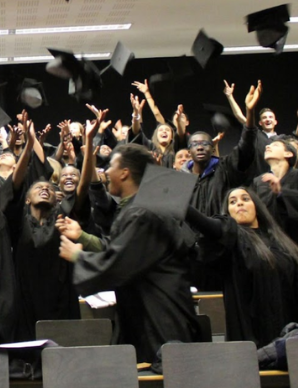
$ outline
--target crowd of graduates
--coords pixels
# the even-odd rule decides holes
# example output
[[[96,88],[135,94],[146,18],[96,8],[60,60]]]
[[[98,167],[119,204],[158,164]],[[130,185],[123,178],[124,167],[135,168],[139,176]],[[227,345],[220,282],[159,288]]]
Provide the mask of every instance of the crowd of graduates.
[[[57,124],[60,134],[60,143],[55,147],[45,141],[53,123],[40,130],[35,130],[34,124],[25,110],[17,116],[17,121],[0,132],[0,339],[2,343],[35,339],[35,324],[37,320],[58,319],[75,319],[80,317],[78,297],[109,290],[115,290],[117,301],[117,313],[114,343],[132,343],[136,348],[139,362],[152,362],[158,348],[165,342],[175,340],[189,342],[201,340],[190,291],[192,285],[203,291],[223,291],[226,316],[227,341],[252,340],[260,348],[276,338],[287,323],[298,322],[298,206],[297,135],[289,136],[275,133],[277,122],[274,112],[268,108],[262,109],[258,116],[256,108],[262,91],[261,81],[250,87],[245,100],[246,112],[242,113],[233,96],[234,86],[225,82],[224,92],[235,116],[244,126],[239,141],[228,155],[220,155],[218,145],[225,133],[220,133],[213,139],[208,132],[188,132],[190,121],[181,104],[177,108],[170,122],[165,119],[156,105],[146,80],[132,84],[145,99],[131,93],[132,123],[126,127],[119,119],[113,126],[108,117],[109,112],[87,104],[91,119],[82,124],[66,119]],[[175,219],[173,215],[161,215],[133,204],[148,163],[176,170],[179,182],[179,174],[194,174],[196,182],[184,221]],[[148,139],[142,129],[142,111],[147,103],[157,122],[152,139]]]

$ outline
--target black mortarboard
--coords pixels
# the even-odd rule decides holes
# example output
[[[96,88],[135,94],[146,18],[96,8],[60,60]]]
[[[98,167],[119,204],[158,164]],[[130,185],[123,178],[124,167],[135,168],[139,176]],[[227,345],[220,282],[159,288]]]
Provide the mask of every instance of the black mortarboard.
[[[53,55],[55,59],[50,61],[46,66],[46,71],[51,74],[57,77],[65,79],[71,79],[79,73],[80,67],[80,61],[74,56],[73,52],[48,48],[48,51]]]
[[[99,95],[102,85],[100,72],[94,63],[83,58],[79,61],[72,52],[53,49],[48,49],[51,54],[56,58],[47,64],[46,69],[49,73],[60,78],[69,79],[69,94],[74,96],[78,101],[83,100],[88,101],[92,99],[95,95]]]
[[[11,120],[11,119],[4,110],[0,107],[0,127],[3,127],[8,124]]]
[[[180,220],[184,220],[187,210],[197,179],[197,175],[193,174],[186,174],[167,168],[154,165],[148,165],[147,167],[137,194],[134,201],[134,205],[146,208],[158,215],[164,215],[173,217]]]
[[[167,86],[171,86],[175,82],[183,80],[187,77],[193,76],[194,72],[190,62],[190,58],[184,55],[184,56],[166,61],[166,72],[152,75],[149,79],[149,87],[154,88],[158,83],[163,87]]]
[[[241,123],[238,122],[230,108],[225,106],[210,104],[203,104],[204,109],[210,114],[211,118],[211,122],[215,133],[221,132],[225,132],[227,130],[232,127],[235,128],[240,128],[242,127]]]
[[[250,14],[247,17],[248,32],[256,31],[259,44],[264,47],[269,47],[275,49],[277,54],[281,53],[283,49],[286,39],[288,32],[288,27],[284,23],[290,20],[290,17],[287,3],[279,6],[274,7]]]
[[[126,67],[129,62],[135,58],[134,53],[129,50],[124,44],[119,41],[117,44],[115,49],[110,60],[110,64],[104,69],[100,72],[102,76],[107,70],[111,68],[113,69],[122,76],[124,75]]]
[[[192,46],[191,50],[194,55],[196,59],[203,69],[205,68],[210,60],[215,58],[219,56],[223,51],[224,46],[214,39],[208,37],[203,29],[201,29],[198,34]]]
[[[22,83],[20,92],[19,97],[23,104],[27,105],[31,108],[37,108],[41,106],[42,104],[47,105],[48,105],[45,94],[42,82],[39,82],[34,79],[29,78],[25,78]]]

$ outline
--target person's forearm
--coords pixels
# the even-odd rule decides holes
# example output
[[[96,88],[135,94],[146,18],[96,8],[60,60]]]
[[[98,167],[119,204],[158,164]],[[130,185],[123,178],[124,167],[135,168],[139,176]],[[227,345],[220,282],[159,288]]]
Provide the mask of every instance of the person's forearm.
[[[103,250],[103,246],[99,237],[89,234],[85,233],[87,232],[82,231],[82,233],[78,239],[77,242],[82,244],[85,251],[96,252],[100,252]]]
[[[193,227],[204,235],[204,236],[209,237],[216,239],[220,239],[222,236],[222,226],[220,220],[205,216],[192,206],[189,206],[187,211],[186,218],[186,222],[187,222]]]
[[[43,149],[39,141],[35,138],[34,142],[33,149],[36,154],[41,162],[44,163],[45,159],[45,157]]]
[[[246,118],[243,114],[240,107],[235,100],[233,96],[234,95],[229,95],[231,96],[227,96],[227,98],[233,113],[235,117],[241,124],[245,124],[246,122]]]
[[[24,181],[24,179],[26,175],[27,168],[30,160],[32,148],[34,146],[27,142],[18,162],[15,169],[13,173],[12,182],[13,180],[13,189],[17,191],[21,186]]]
[[[255,128],[255,114],[254,109],[246,109],[246,126],[248,129],[252,129]]]
[[[137,113],[138,114],[133,113],[132,120],[132,131],[135,136],[140,132],[141,128],[140,120],[141,118],[139,114]]]
[[[155,102],[150,92],[151,91],[146,91],[145,94],[144,94],[148,104],[157,122],[160,123],[164,124],[165,122],[165,120],[159,109],[155,103]]]

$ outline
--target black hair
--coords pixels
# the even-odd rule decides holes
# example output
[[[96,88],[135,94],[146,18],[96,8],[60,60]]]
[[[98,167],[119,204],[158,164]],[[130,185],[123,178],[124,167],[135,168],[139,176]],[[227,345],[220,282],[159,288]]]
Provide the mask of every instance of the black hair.
[[[198,135],[204,135],[208,137],[210,142],[212,143],[212,138],[210,134],[206,132],[202,131],[197,131],[192,134],[191,135],[189,138],[188,143],[188,147],[192,141],[193,136]]]
[[[287,138],[280,136],[282,137],[278,137],[271,143],[278,142],[279,142],[283,144],[286,151],[292,152],[293,156],[286,158],[288,162],[290,167],[291,167],[295,166],[297,159],[297,151],[293,145],[291,144],[289,139],[285,139]]]
[[[252,190],[246,187],[237,187],[229,190],[226,194],[222,207],[222,214],[229,214],[228,207],[228,200],[231,193],[232,192],[238,189],[243,189],[249,194],[255,206],[259,229],[268,235],[270,240],[275,242],[281,249],[297,261],[298,259],[298,246],[283,232],[267,209],[265,205],[256,193]],[[275,260],[274,256],[263,240],[261,238],[254,230],[255,229],[239,224],[238,233],[240,237],[247,237],[253,246],[258,257],[268,261],[273,267]]]
[[[155,163],[154,159],[151,154],[146,147],[137,144],[131,143],[133,144],[120,145],[116,147],[113,151],[113,155],[116,154],[122,155],[119,161],[119,166],[122,168],[128,168],[131,174],[132,179],[136,185],[140,185],[143,175],[144,175],[147,164],[153,164]]]

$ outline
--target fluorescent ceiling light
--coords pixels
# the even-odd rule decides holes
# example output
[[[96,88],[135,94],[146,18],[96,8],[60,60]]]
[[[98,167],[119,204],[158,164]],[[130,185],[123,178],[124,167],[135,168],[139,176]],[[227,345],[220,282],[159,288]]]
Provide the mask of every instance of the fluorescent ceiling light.
[[[47,56],[32,56],[12,57],[0,58],[0,63],[7,62],[45,62],[49,61],[53,59],[53,56],[49,55],[45,55]],[[105,53],[100,53],[80,54],[75,54],[75,57],[79,59],[85,58],[92,59],[105,58],[109,58],[111,55],[110,51]]]
[[[267,48],[260,46],[242,46],[240,47],[225,47],[224,49],[224,53],[231,53],[235,52],[244,53],[260,51],[269,52],[274,50],[271,48]],[[298,44],[284,45],[284,50],[291,50],[298,49]]]
[[[46,28],[21,29],[16,29],[15,32],[16,36],[17,35],[36,34],[59,33],[82,32],[106,31],[115,30],[126,30],[130,28],[131,27],[131,23],[127,24],[121,24],[105,25],[83,26],[58,27]]]
[[[298,17],[290,17],[290,22],[294,23],[298,23]]]
[[[8,35],[9,34],[9,30],[0,30],[0,35]]]

